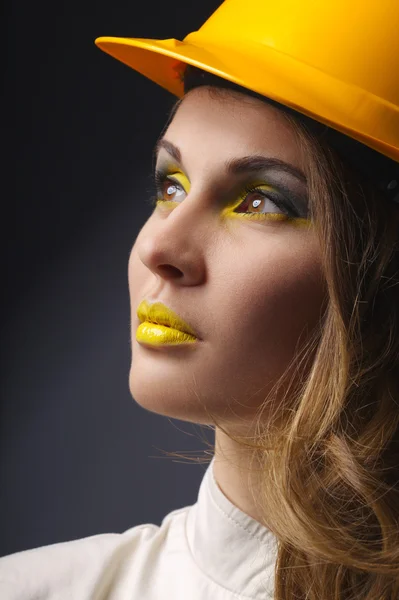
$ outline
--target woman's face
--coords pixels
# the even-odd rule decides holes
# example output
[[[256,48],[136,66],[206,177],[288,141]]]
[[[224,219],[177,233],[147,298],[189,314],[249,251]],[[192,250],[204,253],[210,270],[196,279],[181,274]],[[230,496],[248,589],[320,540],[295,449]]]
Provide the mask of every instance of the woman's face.
[[[147,410],[179,419],[200,423],[210,423],[205,406],[225,423],[239,423],[252,415],[296,353],[298,344],[305,341],[319,320],[326,293],[321,267],[320,252],[315,230],[306,218],[307,193],[306,180],[293,172],[303,170],[304,160],[291,129],[278,110],[254,98],[230,93],[215,98],[203,87],[193,90],[184,97],[158,148],[156,167],[169,179],[160,185],[159,198],[168,201],[159,203],[139,234],[132,250],[129,265],[129,282],[132,322],[132,361],[130,375],[130,390],[137,403]],[[136,340],[136,331],[141,322],[135,311],[143,300],[161,302],[180,316],[198,335],[196,342],[172,346],[165,344],[151,346]],[[292,173],[281,167],[265,164],[268,158],[290,164]],[[260,191],[245,191],[252,186]],[[256,218],[244,213],[257,213]]]

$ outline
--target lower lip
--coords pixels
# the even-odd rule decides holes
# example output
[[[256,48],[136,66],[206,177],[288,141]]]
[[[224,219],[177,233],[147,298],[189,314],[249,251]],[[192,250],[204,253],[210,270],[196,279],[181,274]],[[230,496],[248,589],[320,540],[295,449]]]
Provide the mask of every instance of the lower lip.
[[[173,346],[196,343],[197,338],[185,332],[162,325],[152,323],[145,321],[139,325],[136,331],[136,339],[138,343],[157,347],[166,345]]]

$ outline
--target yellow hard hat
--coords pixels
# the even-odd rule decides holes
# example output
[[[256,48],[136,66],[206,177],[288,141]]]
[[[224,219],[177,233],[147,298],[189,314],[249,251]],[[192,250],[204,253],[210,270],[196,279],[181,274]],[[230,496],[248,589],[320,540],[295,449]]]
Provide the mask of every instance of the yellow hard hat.
[[[186,65],[192,65],[258,93],[332,128],[399,163],[399,0],[255,0],[225,0],[198,30],[187,35],[183,40],[109,37],[96,38],[96,44],[103,50],[168,90],[179,98],[184,95],[183,75]]]

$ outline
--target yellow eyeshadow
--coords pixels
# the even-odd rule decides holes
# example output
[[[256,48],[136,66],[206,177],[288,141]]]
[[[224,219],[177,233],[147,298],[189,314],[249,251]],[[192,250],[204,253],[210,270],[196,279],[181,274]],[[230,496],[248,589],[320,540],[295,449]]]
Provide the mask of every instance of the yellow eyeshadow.
[[[170,208],[170,209],[174,208],[180,204],[180,202],[168,200],[157,200],[156,202],[156,206],[161,206],[165,208]]]
[[[246,192],[244,191],[238,199],[222,210],[222,217],[229,217],[242,219],[260,221],[289,221],[292,225],[300,227],[311,227],[313,222],[309,219],[288,217],[286,214],[276,213],[242,213],[234,212],[240,205],[245,198]],[[186,194],[188,194],[191,186],[190,181],[184,173],[175,167],[171,167],[166,174],[167,177],[171,177],[182,186]],[[169,209],[173,209],[182,202],[170,200],[157,200],[155,205]],[[273,186],[265,184],[263,180],[259,182],[252,182],[252,186],[265,191],[274,190]],[[173,180],[170,184],[173,185]]]
[[[261,221],[266,220],[279,221],[283,221],[290,220],[288,216],[284,214],[278,213],[237,213],[236,212],[226,211],[225,216],[236,218],[242,218]]]
[[[234,203],[231,204],[222,211],[222,217],[229,217],[243,219],[249,219],[257,221],[288,221],[292,224],[299,227],[310,227],[312,223],[310,219],[290,217],[288,215],[281,213],[242,213],[234,212],[245,199],[247,193],[245,190]],[[263,191],[272,191],[274,190],[273,186],[266,184],[262,181],[257,182],[255,181],[251,183],[251,187],[253,187]]]
[[[171,177],[181,185],[186,193],[188,194],[191,186],[189,179],[187,177],[182,171],[171,169],[172,170],[168,171],[166,175],[169,177]]]
[[[250,220],[259,221],[287,221],[291,224],[295,226],[302,227],[311,227],[312,223],[310,219],[290,217],[284,214],[278,213],[237,213],[230,210],[224,210],[222,216],[230,218]]]

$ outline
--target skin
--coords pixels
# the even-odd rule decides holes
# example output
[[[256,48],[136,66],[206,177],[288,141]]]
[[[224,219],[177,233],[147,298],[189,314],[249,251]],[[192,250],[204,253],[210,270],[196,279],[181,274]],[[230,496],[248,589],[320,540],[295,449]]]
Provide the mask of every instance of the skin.
[[[157,166],[168,166],[181,187],[172,202],[159,203],[137,237],[129,261],[129,285],[132,321],[132,360],[129,380],[131,392],[136,402],[147,410],[176,419],[202,424],[212,424],[205,408],[213,412],[229,432],[250,432],[256,412],[273,384],[283,373],[295,354],[297,342],[307,337],[319,321],[326,295],[317,236],[311,222],[288,221],[280,216],[255,219],[233,213],[244,185],[255,180],[269,186],[267,173],[228,175],[225,160],[254,155],[279,158],[303,170],[306,160],[297,144],[295,136],[279,110],[256,99],[230,92],[222,100],[211,95],[205,86],[193,90],[184,97],[163,137],[181,150],[181,165],[162,147],[158,153]],[[195,329],[200,338],[197,343],[172,347],[149,348],[137,343],[135,334],[140,322],[136,315],[137,307],[143,299],[162,302],[173,310]],[[260,520],[248,491],[248,455],[216,426],[215,431],[215,476],[219,486],[229,499],[244,512]],[[306,194],[306,184],[288,175],[277,173],[272,182],[283,181],[296,194]],[[266,425],[272,408],[267,406],[262,417]],[[273,204],[266,204],[266,212],[278,214]]]

